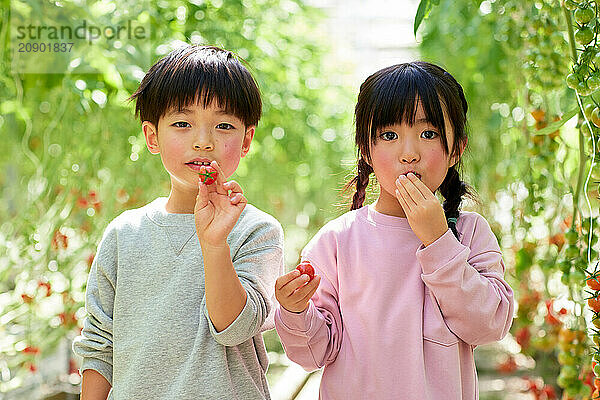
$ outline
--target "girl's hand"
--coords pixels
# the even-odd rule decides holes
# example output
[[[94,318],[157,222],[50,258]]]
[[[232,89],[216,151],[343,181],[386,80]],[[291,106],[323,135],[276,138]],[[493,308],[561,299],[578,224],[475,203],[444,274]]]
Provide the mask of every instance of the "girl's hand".
[[[194,209],[196,230],[201,245],[207,245],[216,247],[223,246],[226,242],[227,237],[237,222],[240,215],[247,203],[247,199],[243,195],[242,187],[236,181],[230,181],[224,182],[224,176],[222,171],[216,161],[212,161],[211,166],[217,170],[217,179],[213,184],[209,185],[204,184],[199,177],[198,183],[199,189]]]
[[[278,278],[275,285],[275,294],[276,298],[282,307],[291,312],[299,313],[305,310],[308,306],[309,301],[315,292],[319,285],[321,277],[317,275],[309,282],[309,276],[301,273],[296,269]]]
[[[448,229],[448,227],[443,208],[439,201],[427,186],[418,178],[412,173],[400,176],[396,181],[396,190],[395,194],[406,215],[412,230],[426,247],[444,234]]]

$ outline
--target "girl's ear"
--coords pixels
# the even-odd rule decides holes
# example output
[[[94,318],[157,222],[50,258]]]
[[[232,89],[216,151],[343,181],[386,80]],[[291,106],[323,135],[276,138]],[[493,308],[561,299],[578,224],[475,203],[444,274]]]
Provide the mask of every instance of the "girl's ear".
[[[364,155],[362,151],[360,153],[360,159],[372,168],[372,164],[370,160]]]
[[[160,150],[158,142],[158,135],[156,126],[152,122],[148,121],[144,121],[142,124],[142,128],[146,141],[147,147],[151,154],[159,154]]]
[[[466,147],[468,140],[467,136],[463,141],[459,142],[459,148],[457,154],[456,154],[451,158],[449,166],[450,167],[454,166],[460,159]]]
[[[255,126],[253,125],[246,128],[246,130],[245,135],[242,144],[241,153],[241,157],[245,157],[245,155],[249,152],[251,143],[255,132]]]

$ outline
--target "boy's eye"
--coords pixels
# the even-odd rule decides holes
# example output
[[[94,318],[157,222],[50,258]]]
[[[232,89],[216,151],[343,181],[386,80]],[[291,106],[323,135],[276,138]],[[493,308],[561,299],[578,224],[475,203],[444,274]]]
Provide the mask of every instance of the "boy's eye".
[[[190,124],[186,122],[183,121],[179,121],[172,124],[172,126],[174,126],[178,128],[183,128],[190,127]]]
[[[421,137],[425,138],[426,139],[432,139],[436,138],[439,134],[435,131],[430,130],[426,130],[421,133]]]
[[[218,129],[222,129],[229,130],[234,129],[236,128],[232,125],[228,123],[220,123],[215,127]]]
[[[386,131],[388,132],[383,132],[380,136],[381,139],[388,141],[394,140],[398,138],[398,136],[395,132],[391,131]]]

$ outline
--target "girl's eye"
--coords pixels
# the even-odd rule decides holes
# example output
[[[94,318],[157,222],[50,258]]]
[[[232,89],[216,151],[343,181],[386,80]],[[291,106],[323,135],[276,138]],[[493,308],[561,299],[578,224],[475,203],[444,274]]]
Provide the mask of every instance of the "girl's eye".
[[[216,126],[217,129],[221,129],[228,130],[235,129],[234,126],[228,123],[221,123]]]
[[[440,135],[436,132],[431,130],[427,130],[421,133],[421,137],[425,138],[426,139],[433,139]]]
[[[398,136],[395,132],[391,131],[386,131],[388,132],[383,132],[380,136],[381,139],[388,141],[394,140],[398,138]]]
[[[178,128],[184,128],[192,126],[188,123],[183,121],[179,121],[172,124],[172,125]]]

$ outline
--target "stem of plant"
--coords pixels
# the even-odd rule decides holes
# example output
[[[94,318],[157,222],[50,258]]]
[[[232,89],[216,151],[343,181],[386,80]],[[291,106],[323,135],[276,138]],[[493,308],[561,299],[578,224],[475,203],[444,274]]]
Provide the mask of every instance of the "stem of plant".
[[[579,129],[579,164],[577,182],[575,191],[573,195],[573,202],[572,227],[575,227],[575,223],[579,212],[578,204],[579,202],[579,198],[583,183],[583,173],[585,169],[586,160],[585,153],[585,143],[583,134],[581,130],[583,111],[580,107],[578,117],[577,126]],[[567,28],[572,59],[575,64],[577,61],[577,52],[571,15],[570,11],[563,6],[563,10],[567,24]],[[575,96],[578,96],[577,92]]]

